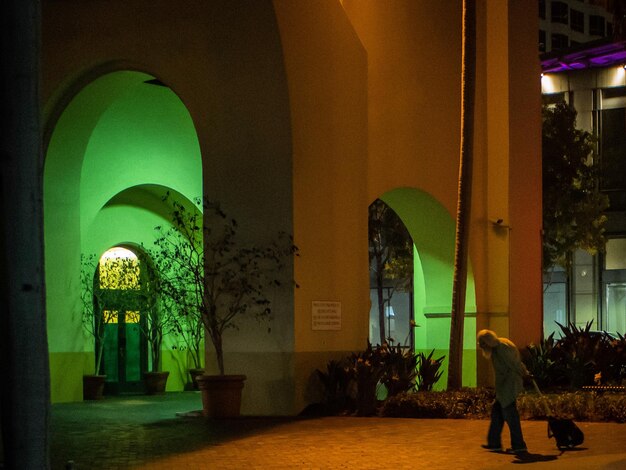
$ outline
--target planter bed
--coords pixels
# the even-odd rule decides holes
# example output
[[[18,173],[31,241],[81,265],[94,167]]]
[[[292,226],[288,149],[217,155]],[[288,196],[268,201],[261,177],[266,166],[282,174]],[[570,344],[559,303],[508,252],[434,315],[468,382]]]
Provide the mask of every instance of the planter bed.
[[[540,396],[535,393],[527,392],[519,396],[517,404],[522,419],[546,419],[545,405],[546,403],[554,416],[584,421],[617,422],[622,423],[626,422],[626,393],[615,391],[574,391],[546,393]],[[469,388],[458,391],[451,391],[404,393],[386,400],[379,409],[379,415],[386,417],[477,419],[488,419],[494,396],[493,390],[487,389],[473,389]]]

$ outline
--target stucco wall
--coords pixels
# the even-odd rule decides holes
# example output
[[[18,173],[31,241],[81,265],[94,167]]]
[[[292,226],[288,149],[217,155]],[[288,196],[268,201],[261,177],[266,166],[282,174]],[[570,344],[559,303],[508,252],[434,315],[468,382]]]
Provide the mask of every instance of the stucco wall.
[[[231,1],[91,1],[43,1],[42,100],[47,143],[62,112],[81,89],[96,78],[116,70],[137,70],[158,78],[180,98],[194,126],[202,159],[202,192],[223,202],[225,209],[239,220],[245,238],[264,240],[280,229],[293,233],[301,254],[293,266],[299,289],[285,288],[278,298],[271,332],[246,321],[239,332],[228,332],[226,371],[249,373],[244,399],[244,413],[295,413],[307,402],[310,374],[330,359],[364,347],[368,332],[367,206],[376,198],[399,187],[427,193],[452,219],[456,209],[460,122],[461,1],[423,2],[408,0]],[[539,76],[536,49],[536,12],[512,1],[489,0],[479,3],[474,189],[469,249],[476,289],[477,327],[492,327],[521,344],[538,339],[541,329],[540,230]],[[311,328],[311,302],[319,299],[342,302],[342,330],[320,332]],[[69,222],[80,217],[78,189],[48,199]],[[73,233],[56,232],[47,241],[77,257],[82,235],[77,227]],[[51,169],[59,178],[70,167],[75,189],[80,183],[80,162],[70,160]],[[48,314],[61,320],[69,314],[61,304]],[[489,220],[502,217],[510,229],[495,229]],[[66,142],[78,154],[85,142],[73,142],[71,131]],[[60,345],[54,350],[60,354],[84,348]],[[115,97],[102,95],[103,107]]]

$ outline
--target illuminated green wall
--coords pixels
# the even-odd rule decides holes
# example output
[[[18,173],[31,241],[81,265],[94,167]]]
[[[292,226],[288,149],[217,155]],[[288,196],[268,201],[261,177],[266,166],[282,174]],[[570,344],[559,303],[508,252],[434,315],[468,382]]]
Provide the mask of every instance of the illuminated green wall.
[[[438,388],[445,388],[447,372],[447,355],[449,347],[454,255],[455,222],[443,206],[425,191],[409,188],[399,188],[386,193],[380,198],[398,214],[407,228],[414,242],[414,303],[415,321],[420,326],[415,329],[415,340],[416,350],[428,353],[434,348],[436,356],[446,355],[444,366],[444,374],[438,384]],[[476,325],[475,317],[476,307],[474,281],[470,264],[467,286],[466,303],[466,311],[471,314],[465,318],[464,327],[463,385],[468,386],[476,386],[476,349],[475,345]]]
[[[125,71],[104,75],[84,88],[64,110],[54,128],[46,154],[44,181],[44,215],[49,349],[50,353],[52,401],[73,401],[82,399],[81,374],[91,372],[93,360],[93,339],[86,336],[82,329],[79,278],[81,253],[94,253],[99,256],[113,246],[123,244],[151,246],[154,238],[154,226],[164,224],[167,211],[159,197],[168,189],[182,199],[190,200],[202,194],[202,172],[200,151],[193,122],[181,100],[167,87],[144,83],[154,77],[142,73]],[[171,371],[168,389],[181,389],[186,378],[176,353],[165,353],[163,357],[163,368]],[[172,345],[171,341],[166,341],[166,349]]]

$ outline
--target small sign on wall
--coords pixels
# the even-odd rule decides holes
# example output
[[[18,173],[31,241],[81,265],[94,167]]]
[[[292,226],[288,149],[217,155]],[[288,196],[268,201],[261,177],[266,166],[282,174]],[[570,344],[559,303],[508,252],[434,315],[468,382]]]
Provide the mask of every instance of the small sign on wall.
[[[312,301],[312,330],[341,330],[341,302],[333,301]]]

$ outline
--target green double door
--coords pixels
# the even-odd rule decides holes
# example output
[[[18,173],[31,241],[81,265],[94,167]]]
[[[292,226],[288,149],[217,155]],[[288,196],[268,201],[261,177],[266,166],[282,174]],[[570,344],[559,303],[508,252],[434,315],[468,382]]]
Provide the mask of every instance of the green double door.
[[[104,310],[103,313],[107,321],[105,327],[103,357],[103,372],[107,376],[105,384],[105,394],[143,393],[144,388],[143,375],[147,368],[146,343],[140,329],[140,323],[142,319],[140,312],[132,311],[122,311]]]

